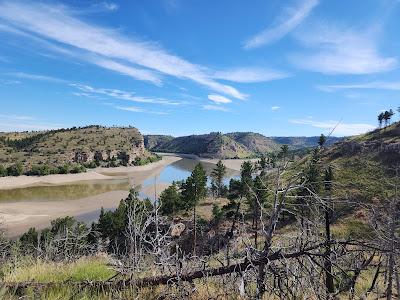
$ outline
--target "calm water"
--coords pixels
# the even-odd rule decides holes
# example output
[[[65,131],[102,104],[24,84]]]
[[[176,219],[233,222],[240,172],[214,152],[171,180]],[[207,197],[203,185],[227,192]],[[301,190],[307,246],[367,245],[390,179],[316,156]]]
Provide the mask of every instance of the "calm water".
[[[100,195],[108,192],[121,190],[128,191],[131,186],[131,181],[128,177],[123,179],[113,179],[107,180],[85,181],[63,185],[34,186],[30,187],[6,190],[0,190],[0,208],[2,203],[11,203],[21,201],[27,202],[44,201],[64,200],[66,201],[80,199],[92,196]],[[167,166],[155,177],[149,178],[143,182],[142,187],[148,187],[154,185],[155,180],[158,182],[169,183],[186,179],[188,177],[198,161],[190,159],[182,159]],[[76,216],[78,220],[90,222],[97,219],[99,214],[99,209],[96,209],[95,211]],[[208,176],[216,165],[210,163],[202,162]],[[233,170],[228,169],[227,174],[226,183],[230,178],[238,176],[238,172]],[[141,191],[140,197],[148,197]],[[149,199],[155,199],[154,196]]]

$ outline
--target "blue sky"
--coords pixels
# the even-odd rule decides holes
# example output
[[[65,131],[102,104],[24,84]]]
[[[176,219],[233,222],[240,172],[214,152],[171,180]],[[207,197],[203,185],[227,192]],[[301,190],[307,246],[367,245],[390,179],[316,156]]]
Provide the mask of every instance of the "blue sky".
[[[376,116],[381,110],[398,107],[400,103],[400,71],[399,67],[400,45],[400,0],[255,0],[250,2],[237,0],[202,1],[198,0],[106,1],[87,0],[51,1],[0,1],[0,131],[23,130],[37,130],[93,124],[112,125],[133,125],[145,133],[171,134],[176,136],[212,132],[253,131],[272,136],[317,135],[333,131],[336,136],[358,134],[376,127]]]

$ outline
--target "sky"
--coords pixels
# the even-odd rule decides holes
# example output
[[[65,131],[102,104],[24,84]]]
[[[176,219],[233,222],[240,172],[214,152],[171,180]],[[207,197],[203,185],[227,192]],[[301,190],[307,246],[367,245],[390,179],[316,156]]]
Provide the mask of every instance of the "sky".
[[[94,0],[34,1],[0,0],[0,131],[42,130],[94,124],[109,126],[135,126],[144,134],[168,134],[176,136],[214,132],[252,131],[271,136],[307,136],[331,133],[336,136],[355,135],[377,127],[377,115],[380,111],[400,107],[400,0],[251,0],[153,0],[149,1],[135,0],[106,1]]]

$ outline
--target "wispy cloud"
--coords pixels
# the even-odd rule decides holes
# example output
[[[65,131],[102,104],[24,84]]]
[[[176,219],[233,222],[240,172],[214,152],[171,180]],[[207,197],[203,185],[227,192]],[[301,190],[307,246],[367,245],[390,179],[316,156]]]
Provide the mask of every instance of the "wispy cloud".
[[[276,111],[280,109],[282,107],[278,106],[272,106],[271,109],[272,111]]]
[[[250,49],[255,48],[275,42],[281,39],[303,22],[303,21],[317,5],[319,1],[317,0],[307,0],[303,1],[297,1],[297,5],[295,6],[286,7],[281,15],[275,20],[273,24],[265,29],[261,32],[247,40],[244,45],[244,49]]]
[[[55,77],[45,75],[28,73],[22,72],[10,72],[8,73],[4,73],[5,75],[14,77],[22,79],[34,80],[51,82],[58,83],[68,83],[68,81],[66,80]]]
[[[220,106],[214,105],[203,105],[203,109],[206,110],[220,111],[224,112],[228,112],[229,110],[228,108]]]
[[[340,136],[348,136],[360,134],[367,132],[376,128],[377,127],[369,124],[357,123],[345,123],[338,121],[331,121],[333,120],[325,121],[317,121],[309,119],[293,119],[288,122],[295,124],[306,125],[318,128],[325,130],[326,133],[330,133],[334,128],[333,135]]]
[[[328,74],[368,74],[388,71],[394,69],[397,64],[397,59],[393,57],[386,57],[379,53],[378,46],[377,31],[364,29],[357,30],[350,28],[340,28],[336,26],[331,26],[315,24],[307,29],[297,34],[296,37],[303,45],[311,50],[310,52],[298,53],[291,56],[290,59],[295,65],[303,69]]]
[[[122,64],[116,62],[112,60],[104,59],[93,59],[92,62],[99,66],[119,73],[125,75],[129,76],[138,80],[148,81],[153,83],[159,86],[162,84],[161,78],[159,75],[152,71]]]
[[[177,78],[191,80],[212,90],[240,99],[247,97],[234,87],[218,82],[208,75],[206,68],[169,53],[156,44],[126,37],[116,31],[87,23],[74,16],[72,12],[63,6],[39,4],[31,2],[23,2],[5,1],[0,3],[0,18],[10,26],[15,29],[34,36],[37,35],[55,43],[60,43],[81,51],[85,51],[84,56],[89,54],[96,55],[104,59],[113,60],[118,60],[119,66],[115,64],[111,65],[114,69],[121,69],[122,64],[128,67],[135,67],[136,65]],[[111,68],[109,63],[106,68]],[[125,68],[123,73],[127,73]]]
[[[344,90],[365,89],[371,89],[388,90],[392,90],[396,91],[400,90],[400,81],[396,81],[398,82],[376,82],[358,83],[354,84],[332,85],[321,85],[317,86],[318,89],[327,92],[334,92],[340,90]]]
[[[26,120],[35,120],[35,118],[31,116],[20,115],[12,114],[0,114],[0,118],[11,120],[17,121]]]
[[[142,108],[130,106],[114,106],[116,109],[126,111],[138,113],[146,113],[160,115],[164,115],[168,114],[167,112],[155,111],[146,110]]]
[[[16,80],[0,79],[0,84],[5,85],[9,85],[20,84],[21,82],[17,80]]]
[[[115,11],[119,9],[119,7],[116,3],[110,2],[101,2],[99,5],[103,7],[107,10],[111,11]]]
[[[177,101],[173,101],[161,98],[154,98],[138,96],[134,93],[117,89],[99,88],[95,88],[91,86],[87,85],[79,84],[75,83],[70,85],[85,93],[92,95],[101,95],[110,97],[116,99],[124,100],[141,103],[170,105],[174,106],[181,105],[184,103]],[[85,94],[81,94],[79,95],[85,96]]]
[[[244,83],[265,82],[269,81],[282,79],[290,77],[291,75],[285,72],[275,70],[271,70],[260,68],[253,68],[247,67],[249,68],[238,68],[222,71],[218,71],[212,76],[216,79],[220,79],[235,82]]]
[[[0,127],[0,132],[21,131],[28,131],[47,130],[65,127],[59,124],[53,124],[37,120],[35,117],[22,115],[12,114],[0,114],[0,120],[1,118]]]
[[[208,95],[208,99],[212,101],[217,104],[225,104],[233,102],[229,99],[223,96],[214,94],[210,94],[212,95]]]

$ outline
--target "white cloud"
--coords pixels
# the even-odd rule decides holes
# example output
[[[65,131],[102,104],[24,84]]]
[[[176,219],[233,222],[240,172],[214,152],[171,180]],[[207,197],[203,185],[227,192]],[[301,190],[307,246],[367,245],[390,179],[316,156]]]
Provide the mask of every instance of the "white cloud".
[[[307,53],[298,53],[291,56],[290,59],[294,64],[303,69],[328,74],[368,74],[388,71],[394,69],[397,64],[397,59],[393,57],[385,57],[380,54],[378,50],[376,31],[356,30],[349,28],[340,28],[333,26],[329,26],[314,24],[309,29],[298,34],[297,35],[298,40],[306,47],[312,50]]]
[[[57,129],[57,128],[66,127],[59,124],[53,124],[39,121],[35,118],[31,116],[20,115],[14,114],[0,114],[0,120],[1,118],[0,127],[0,132],[23,131],[31,131]]]
[[[12,114],[0,114],[0,118],[5,119],[20,121],[23,120],[35,120],[35,118],[31,116],[20,115]]]
[[[110,97],[116,99],[131,101],[141,103],[155,104],[170,105],[175,106],[183,104],[182,102],[174,101],[161,98],[153,98],[138,96],[135,93],[116,89],[100,88],[95,88],[91,86],[87,85],[79,84],[75,83],[70,85],[83,92],[77,95],[87,96],[84,94],[97,95],[102,95]]]
[[[226,108],[221,106],[213,105],[204,105],[203,108],[205,110],[211,110],[218,111],[227,112],[230,110]]]
[[[121,110],[132,112],[143,113],[155,114],[160,115],[164,115],[168,114],[167,112],[151,111],[143,109],[138,107],[128,106],[114,106],[116,109]]]
[[[115,11],[119,9],[119,7],[116,3],[110,2],[102,2],[101,5],[103,7],[107,10],[111,11]]]
[[[148,81],[153,83],[161,87],[162,82],[160,76],[153,72],[149,70],[138,68],[133,67],[118,63],[112,60],[102,59],[93,59],[93,63],[104,68],[117,72],[121,74],[126,75],[139,80]]]
[[[6,85],[10,85],[19,84],[22,82],[15,80],[0,79],[0,84]]]
[[[34,80],[51,82],[58,83],[68,83],[68,81],[66,80],[50,76],[43,75],[39,74],[35,74],[22,72],[12,72],[8,73],[5,73],[5,75],[19,78],[24,79]]]
[[[139,41],[122,35],[116,31],[86,23],[73,16],[71,12],[62,6],[39,4],[31,2],[19,2],[5,1],[0,3],[0,18],[14,29],[34,36],[38,35],[50,41],[60,43],[85,52],[83,56],[91,54],[111,60],[116,60],[128,67],[141,66],[148,69],[182,79],[191,80],[212,90],[240,99],[245,99],[246,96],[233,87],[219,83],[209,76],[206,68],[189,62],[175,55],[169,53],[154,43]],[[114,70],[117,65],[113,64]]]
[[[279,110],[281,107],[279,106],[272,106],[271,109],[273,111]]]
[[[317,0],[306,0],[302,1],[298,1],[298,6],[294,7],[286,7],[283,14],[270,26],[261,32],[247,40],[245,43],[244,48],[249,49],[255,48],[278,41],[289,33],[302,23],[303,21],[317,5],[319,1]]]
[[[214,102],[214,103],[221,104],[225,104],[233,102],[229,99],[223,96],[214,94],[210,94],[212,95],[208,95],[208,99]]]
[[[349,90],[358,89],[372,89],[389,90],[393,90],[397,91],[400,90],[400,81],[396,82],[376,82],[358,83],[354,84],[334,85],[323,85],[317,86],[317,88],[323,91],[328,92],[334,92],[340,90]]]
[[[223,71],[217,71],[212,78],[225,80],[234,82],[245,83],[264,82],[281,79],[285,78],[290,77],[290,74],[284,72],[259,68],[237,68]]]
[[[355,123],[344,123],[336,121],[316,121],[308,119],[293,119],[288,122],[295,124],[307,125],[318,128],[323,129],[329,134],[333,129],[333,135],[340,136],[348,136],[360,134],[367,132],[376,128],[377,127],[369,124]]]

